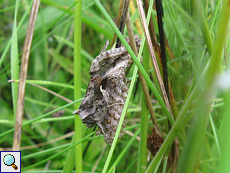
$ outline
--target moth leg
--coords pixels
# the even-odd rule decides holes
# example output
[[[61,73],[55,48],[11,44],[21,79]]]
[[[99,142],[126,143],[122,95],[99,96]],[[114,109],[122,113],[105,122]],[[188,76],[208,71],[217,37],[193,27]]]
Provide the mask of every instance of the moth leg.
[[[110,105],[106,106],[109,107],[116,105],[124,105],[124,103],[115,103]]]
[[[103,133],[103,134],[107,136],[104,131],[102,125],[99,123],[97,123],[98,127],[100,128]]]

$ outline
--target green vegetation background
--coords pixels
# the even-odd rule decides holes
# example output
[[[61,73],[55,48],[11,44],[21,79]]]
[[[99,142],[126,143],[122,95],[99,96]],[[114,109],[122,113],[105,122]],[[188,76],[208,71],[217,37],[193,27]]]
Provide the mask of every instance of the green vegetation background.
[[[164,29],[166,37],[175,59],[167,55],[168,63],[169,80],[171,84],[181,120],[173,130],[183,129],[183,138],[186,143],[180,143],[181,152],[179,158],[178,172],[211,172],[218,171],[229,172],[228,164],[229,144],[229,104],[229,78],[218,82],[220,71],[227,71],[230,51],[229,46],[228,11],[230,7],[222,5],[228,1],[202,1],[200,10],[193,1],[176,1],[163,1],[164,13]],[[68,9],[74,4],[73,0],[68,1],[62,0],[41,0],[30,56],[24,106],[25,111],[22,132],[21,148],[22,154],[22,168],[30,172],[38,171],[43,172],[50,170],[57,172],[62,172],[66,161],[67,153],[66,149],[71,145],[74,130],[73,104],[67,105],[74,100],[74,30],[78,29],[74,25],[75,16],[74,8]],[[13,78],[18,79],[22,52],[32,1],[14,1],[0,0],[0,52],[1,56],[0,63],[0,145],[1,150],[9,150],[13,143],[13,131],[15,120],[15,110],[13,106],[17,99],[12,93],[17,86],[18,80],[12,83],[7,81]],[[82,2],[81,69],[81,97],[84,96],[90,77],[88,72],[92,62],[99,53],[108,39],[111,43],[115,32],[95,1],[85,0]],[[127,112],[126,129],[127,133],[118,141],[108,167],[108,172],[142,172],[140,166],[140,142],[133,135],[139,136],[142,93],[142,88],[138,79],[134,84]],[[100,172],[105,171],[105,163],[107,163],[111,145],[106,145],[102,136],[90,136],[94,129],[88,129],[82,123],[82,137],[89,136],[82,144],[82,151],[84,155],[82,164],[84,172]],[[175,137],[169,133],[167,116],[154,96],[154,92],[150,88],[150,93],[157,120],[165,137],[173,137],[168,143],[169,147]],[[144,158],[149,169],[155,169],[159,172],[165,172],[167,157],[160,161],[167,147],[155,159],[151,162],[154,157],[149,155]],[[100,2],[113,21],[117,20],[119,8],[119,0],[109,0]],[[140,18],[136,6],[136,10],[131,16],[134,33],[140,34],[134,22]],[[149,75],[160,94],[159,88],[155,79],[153,70],[150,70]],[[133,65],[127,75],[132,81],[135,70]],[[153,18],[157,34],[156,12],[153,10],[151,14]],[[58,97],[37,86],[41,86],[62,96]],[[154,127],[149,117],[148,135]],[[16,36],[12,34],[15,21],[17,27]],[[43,163],[44,160],[57,154],[57,156]],[[161,163],[158,169],[151,165]],[[86,153],[84,153],[89,141],[91,141]],[[123,37],[128,37],[126,28]],[[15,6],[18,10],[15,18]],[[148,67],[152,69],[151,60]],[[206,97],[210,92],[212,97]],[[221,33],[226,34],[220,38]],[[148,51],[145,46],[144,51]],[[80,132],[75,131],[76,135]],[[36,121],[32,122],[36,117]]]

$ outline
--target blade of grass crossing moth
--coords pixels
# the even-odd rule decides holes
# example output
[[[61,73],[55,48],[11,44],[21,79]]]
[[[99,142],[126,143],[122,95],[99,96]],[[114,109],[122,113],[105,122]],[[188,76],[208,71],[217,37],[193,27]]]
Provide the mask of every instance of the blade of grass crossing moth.
[[[18,48],[17,30],[17,15],[20,2],[20,0],[16,0],[14,16],[13,32],[12,35],[11,53],[11,79],[19,79],[19,65]],[[14,114],[15,119],[16,117],[17,99],[18,93],[18,84],[16,83],[12,83],[12,95]]]
[[[106,163],[105,164],[102,172],[105,173],[106,173],[110,162],[116,145],[121,128],[123,123],[128,106],[130,98],[131,98],[132,91],[134,87],[135,81],[137,74],[138,69],[137,66],[135,66],[132,78],[133,80],[131,82],[128,93],[124,106],[123,110],[118,127],[117,128],[117,129],[112,145],[110,149],[109,154],[106,160]],[[141,52],[142,52],[144,43],[143,45],[145,39],[143,38],[142,37],[142,41],[139,51],[138,61],[140,61],[141,55],[140,51]]]
[[[149,109],[153,108],[152,107],[151,99],[150,98],[146,98],[146,96],[149,97],[149,93],[148,88],[142,75],[139,71],[138,73],[141,84],[143,90],[142,91],[141,119],[141,140],[139,150],[139,166],[138,170],[143,171],[141,172],[145,171],[147,164],[147,159],[146,161],[147,155],[147,141],[148,123],[148,110],[147,103],[148,101],[150,105]],[[126,24],[132,50],[133,50],[136,56],[138,56],[138,54],[134,37],[134,35],[130,18],[129,13],[127,15]],[[147,72],[148,70],[149,72],[148,55],[149,57],[148,51],[146,48],[145,51],[143,54],[143,66]],[[151,111],[153,110],[150,110],[151,114],[152,113]],[[153,113],[152,116],[154,116]]]
[[[134,53],[116,26],[99,1],[95,0],[95,2],[98,7],[102,12],[105,16],[117,34],[123,44],[131,55],[136,64],[140,65],[138,67],[138,69],[136,65],[135,67],[132,79],[135,79],[137,74],[137,70],[141,68],[142,73],[145,73],[145,78],[149,79],[149,83],[151,83],[152,84],[152,88],[154,88],[155,92],[157,92],[156,89],[152,83],[149,78],[147,74],[143,68],[139,61],[142,53],[145,39],[145,37],[142,38],[142,40],[139,52],[138,59],[136,57]],[[130,85],[128,94],[126,100],[123,110],[118,127],[112,144],[110,151],[105,164],[102,172],[104,173],[107,172],[108,167],[114,151],[116,144],[121,128],[126,112],[131,95],[132,91],[134,86],[135,80],[132,80]],[[149,21],[151,12],[149,12],[147,19]],[[161,99],[159,93],[157,93],[159,97],[157,98]],[[165,105],[166,111],[168,111],[166,107]],[[163,101],[162,99],[162,104],[164,104]],[[169,111],[168,114],[170,115]]]
[[[140,63],[136,57],[134,53],[128,44],[125,39],[119,31],[118,29],[111,18],[110,17],[101,4],[98,0],[94,0],[96,4],[101,11],[104,15],[110,24],[112,28],[113,28],[117,35],[120,39],[122,43],[125,47],[129,53],[135,63],[138,67],[146,81],[150,88],[153,92],[156,98],[159,102],[159,103],[162,107],[163,110],[172,125],[174,122],[174,121],[171,116],[171,115],[168,110],[163,100],[150,79],[148,75],[145,71],[143,67]],[[147,19],[148,21],[148,18]]]
[[[159,103],[161,105],[164,112],[169,120],[171,124],[174,124],[174,120],[172,119],[171,115],[168,110],[163,100],[153,84],[145,71],[128,44],[125,39],[119,31],[118,29],[111,18],[110,17],[101,4],[98,0],[93,0],[104,15],[120,39],[122,43],[125,47],[131,56],[133,60],[138,67],[146,81]],[[161,156],[163,155],[169,144],[171,144],[171,139],[174,139],[176,134],[177,134],[177,131],[176,127],[168,140],[165,145],[166,148],[164,148],[161,150],[161,154],[159,155],[159,159],[161,159],[162,158]],[[110,152],[108,156],[105,164],[103,170],[103,172],[106,172],[107,169],[113,153],[115,146],[115,144],[113,143],[114,145],[111,146]],[[181,118],[177,126],[181,123],[185,114],[187,110],[191,104],[192,100],[194,99],[194,95],[192,95],[192,97],[185,105],[185,107],[182,112]],[[181,135],[181,133],[179,136],[180,142],[184,143],[184,141]],[[126,106],[129,106],[125,104],[124,107],[123,112],[127,109]],[[147,14],[147,21],[149,21],[150,15],[148,16]],[[129,92],[126,100],[130,99],[129,98]],[[130,90],[132,87],[132,83],[131,81]],[[118,134],[116,132],[115,138]],[[122,113],[122,115],[121,117],[125,116]],[[157,166],[157,164],[159,160],[158,160],[156,164]],[[119,131],[119,127],[118,125],[118,129]],[[121,118],[120,123],[122,120]],[[195,90],[194,93],[196,93]],[[142,39],[143,40],[144,36]],[[141,48],[139,51],[140,52]],[[113,141],[115,142],[116,140]]]

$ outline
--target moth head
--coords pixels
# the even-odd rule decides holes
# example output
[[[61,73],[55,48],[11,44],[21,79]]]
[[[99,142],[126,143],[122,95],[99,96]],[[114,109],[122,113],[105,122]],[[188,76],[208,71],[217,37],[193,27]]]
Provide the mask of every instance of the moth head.
[[[92,63],[89,73],[91,75],[99,70],[100,70],[99,62],[98,61],[97,56],[96,58]]]

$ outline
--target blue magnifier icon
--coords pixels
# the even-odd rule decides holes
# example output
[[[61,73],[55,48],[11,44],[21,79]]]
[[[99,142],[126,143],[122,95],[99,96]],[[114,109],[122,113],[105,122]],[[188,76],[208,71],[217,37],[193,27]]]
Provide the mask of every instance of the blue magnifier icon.
[[[9,154],[8,154],[4,156],[3,160],[4,164],[8,166],[12,166],[16,171],[18,168],[14,163],[15,163],[15,159],[13,155]]]

